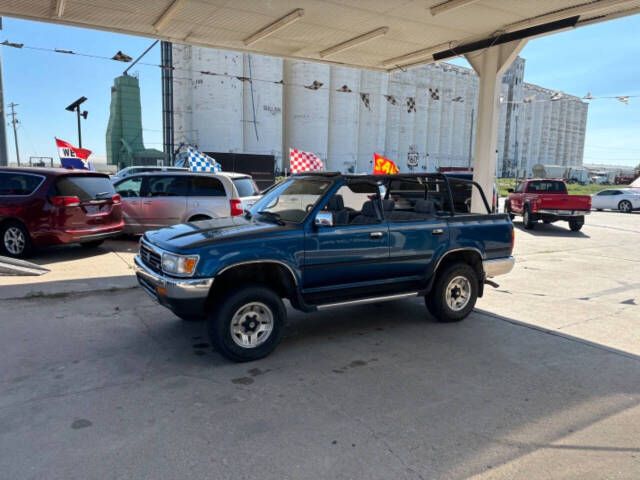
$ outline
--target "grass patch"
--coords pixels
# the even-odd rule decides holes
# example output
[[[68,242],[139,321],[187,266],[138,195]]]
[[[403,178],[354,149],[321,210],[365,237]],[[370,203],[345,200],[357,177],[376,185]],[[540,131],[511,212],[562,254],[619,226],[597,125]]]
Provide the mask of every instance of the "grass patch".
[[[50,293],[46,293],[42,291],[30,291],[23,297],[26,298],[62,298],[66,297],[70,295],[70,293],[66,292]]]

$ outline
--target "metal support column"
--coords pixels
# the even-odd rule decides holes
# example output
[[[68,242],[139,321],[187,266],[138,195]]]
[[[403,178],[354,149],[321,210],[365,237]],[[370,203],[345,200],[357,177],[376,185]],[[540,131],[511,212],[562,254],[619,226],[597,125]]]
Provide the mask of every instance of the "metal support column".
[[[474,52],[464,55],[479,77],[479,95],[476,119],[477,119],[473,178],[483,189],[488,200],[491,198],[496,177],[497,155],[496,156],[500,88],[503,74],[517,56],[527,42],[523,39],[489,47],[479,52]],[[486,213],[481,197],[477,191],[473,188],[471,210],[475,213]]]
[[[163,149],[169,165],[172,165],[174,160],[173,156],[174,148],[174,126],[173,103],[173,73],[172,50],[172,42],[162,41],[161,46],[162,106],[163,111],[162,115],[163,121]]]

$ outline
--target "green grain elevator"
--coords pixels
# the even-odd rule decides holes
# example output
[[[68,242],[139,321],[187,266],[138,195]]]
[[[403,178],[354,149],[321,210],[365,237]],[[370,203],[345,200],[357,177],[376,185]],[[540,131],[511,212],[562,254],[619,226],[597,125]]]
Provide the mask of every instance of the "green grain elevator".
[[[114,83],[111,89],[111,95],[110,116],[107,129],[106,136],[107,164],[116,165],[118,169],[135,165],[166,165],[166,157],[163,151],[155,149],[146,149],[143,142],[142,129],[140,91],[138,78],[125,74],[114,79]]]

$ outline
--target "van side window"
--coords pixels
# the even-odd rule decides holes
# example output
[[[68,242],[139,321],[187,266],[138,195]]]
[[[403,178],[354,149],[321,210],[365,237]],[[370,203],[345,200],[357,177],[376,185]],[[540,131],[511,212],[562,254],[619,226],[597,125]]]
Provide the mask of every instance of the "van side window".
[[[224,197],[226,196],[226,192],[220,180],[212,177],[201,176],[190,177],[190,187],[189,196],[213,196]]]
[[[121,195],[122,198],[131,198],[140,197],[141,188],[142,184],[142,177],[131,177],[118,184],[115,188],[117,193]]]

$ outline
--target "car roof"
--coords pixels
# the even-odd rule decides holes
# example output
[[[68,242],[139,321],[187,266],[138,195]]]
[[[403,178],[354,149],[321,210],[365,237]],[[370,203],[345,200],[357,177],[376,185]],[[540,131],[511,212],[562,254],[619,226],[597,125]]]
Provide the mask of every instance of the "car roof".
[[[108,174],[95,171],[79,169],[54,168],[50,167],[0,167],[0,172],[33,173],[31,174],[50,175],[54,176],[63,175],[88,175],[109,177]]]
[[[143,172],[137,173],[133,175],[138,176],[196,176],[219,177],[227,177],[231,179],[242,178],[251,178],[251,175],[234,172],[195,172],[187,170],[181,170],[177,171],[165,171]]]

